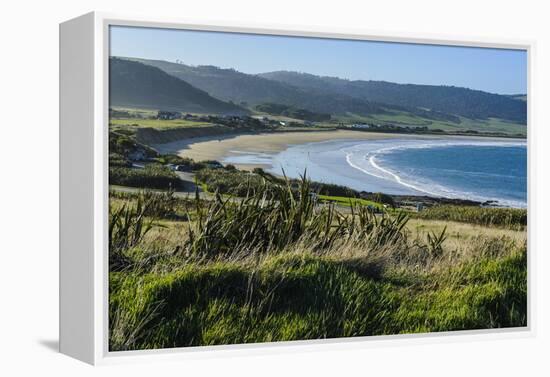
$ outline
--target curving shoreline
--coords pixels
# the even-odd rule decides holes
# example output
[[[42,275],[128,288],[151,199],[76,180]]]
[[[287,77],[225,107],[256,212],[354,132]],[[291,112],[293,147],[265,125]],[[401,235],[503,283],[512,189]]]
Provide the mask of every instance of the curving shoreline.
[[[327,131],[302,131],[253,134],[234,134],[191,138],[163,144],[152,145],[161,153],[173,153],[196,160],[217,160],[221,162],[230,163],[242,170],[251,170],[259,166],[272,173],[277,174],[274,168],[275,164],[284,165],[286,173],[293,177],[292,166],[301,164],[302,159],[310,159],[309,154],[291,153],[295,149],[311,148],[305,145],[336,141],[364,141],[371,142],[363,145],[378,145],[378,140],[381,147],[394,139],[404,140],[426,140],[430,145],[434,142],[444,139],[448,142],[450,138],[457,140],[449,143],[460,145],[465,142],[482,141],[484,143],[492,141],[499,143],[503,142],[510,143],[510,139],[479,137],[423,135],[371,133],[348,130],[331,130]],[[476,204],[492,200],[460,195],[431,194],[427,191],[413,186],[408,191],[403,184],[391,186],[391,180],[376,179],[376,174],[369,173],[369,187],[364,187],[364,180],[360,179],[362,185],[357,185],[358,181],[347,173],[343,176],[335,171],[336,175],[342,177],[336,182],[329,182],[352,187],[359,191],[378,191],[397,196],[421,197],[427,195],[433,198],[453,198]],[[333,176],[328,169],[321,175],[315,170],[317,165],[313,159],[308,167],[316,180],[325,181],[327,176]],[[280,158],[293,162],[281,164]],[[315,152],[316,159],[322,156]],[[274,160],[273,155],[278,155]]]
[[[292,145],[338,140],[366,140],[403,139],[446,139],[450,138],[460,140],[481,140],[510,141],[515,139],[493,137],[445,135],[426,135],[368,132],[349,130],[330,130],[324,131],[316,130],[314,131],[296,131],[253,133],[242,133],[222,134],[194,137],[163,143],[154,143],[148,144],[162,154],[176,154],[182,157],[192,158],[197,161],[206,160],[222,160],[227,157],[234,156],[244,153],[264,153],[273,154],[283,151]],[[239,168],[247,170],[255,166],[269,166],[269,164],[261,164],[235,163]],[[525,139],[516,139],[521,141]]]
[[[273,154],[284,150],[290,145],[337,140],[353,139],[360,140],[379,140],[399,137],[404,138],[418,138],[418,135],[365,132],[349,130],[331,130],[327,131],[302,131],[244,134],[218,135],[192,138],[160,144],[150,144],[161,154],[173,153],[183,157],[191,158],[197,161],[206,160],[222,160],[226,157],[238,155],[240,153],[268,153]],[[250,169],[263,164],[234,164],[243,169]]]

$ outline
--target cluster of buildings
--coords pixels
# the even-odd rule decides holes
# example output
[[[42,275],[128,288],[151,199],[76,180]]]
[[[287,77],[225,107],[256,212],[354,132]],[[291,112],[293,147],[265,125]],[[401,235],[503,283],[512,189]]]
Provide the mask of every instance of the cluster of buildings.
[[[165,120],[186,119],[194,119],[195,117],[191,114],[182,114],[181,112],[165,111],[158,111],[157,115],[157,119]]]

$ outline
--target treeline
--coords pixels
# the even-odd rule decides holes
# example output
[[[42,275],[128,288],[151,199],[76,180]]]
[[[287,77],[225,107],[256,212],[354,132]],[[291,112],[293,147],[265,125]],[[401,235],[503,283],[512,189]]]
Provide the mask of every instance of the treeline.
[[[256,106],[256,110],[267,113],[273,115],[287,116],[287,117],[309,121],[327,121],[331,119],[331,115],[326,113],[319,113],[300,108],[295,107],[281,104],[269,103],[265,103]]]
[[[417,213],[410,214],[417,218],[432,220],[455,221],[481,225],[486,226],[495,226],[513,229],[523,229],[527,224],[527,210],[515,208],[502,208],[480,207],[466,206],[443,205],[432,207]]]
[[[133,187],[145,188],[168,189],[173,189],[179,187],[180,181],[176,174],[168,168],[158,164],[149,164],[142,168],[136,168],[113,166],[109,168],[109,184]]]
[[[132,155],[140,155],[146,158],[155,157],[159,155],[154,149],[144,144],[137,142],[133,131],[119,129],[116,131],[109,131],[109,153],[127,158]]]
[[[478,119],[499,118],[525,124],[527,113],[526,102],[499,95],[476,90],[447,86],[411,85],[405,85],[382,82],[369,81],[362,84],[366,96],[372,101],[376,101],[412,108],[428,108],[435,112],[455,114],[472,119]]]

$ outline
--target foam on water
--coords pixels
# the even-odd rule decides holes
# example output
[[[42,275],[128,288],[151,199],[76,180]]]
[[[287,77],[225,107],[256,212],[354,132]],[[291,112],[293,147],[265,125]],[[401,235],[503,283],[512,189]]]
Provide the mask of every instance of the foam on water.
[[[514,200],[486,195],[482,192],[474,192],[449,186],[431,179],[427,179],[420,174],[417,178],[411,174],[405,175],[399,171],[399,166],[383,166],[384,157],[402,151],[412,150],[439,149],[464,146],[482,148],[488,147],[499,148],[526,148],[526,142],[508,141],[497,141],[455,140],[451,141],[445,140],[394,140],[391,146],[371,143],[365,143],[343,148],[346,155],[346,161],[353,168],[377,178],[394,181],[400,185],[428,195],[455,198],[464,198],[481,201],[498,200],[500,204],[517,207],[525,207],[527,202],[520,200]],[[504,178],[522,178],[512,175],[493,174],[487,171],[477,172],[438,168],[439,173],[485,177],[491,176],[496,180]]]

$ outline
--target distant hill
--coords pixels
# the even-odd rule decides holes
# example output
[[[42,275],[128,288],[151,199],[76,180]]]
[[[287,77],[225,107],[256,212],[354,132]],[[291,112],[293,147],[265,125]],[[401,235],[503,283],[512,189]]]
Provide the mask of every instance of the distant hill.
[[[354,81],[331,77],[318,76],[305,73],[282,71],[262,73],[258,76],[282,83],[289,84],[305,90],[321,91],[325,93],[341,94],[367,101],[410,108],[427,109],[438,112],[457,115],[472,119],[479,119],[498,118],[525,124],[527,111],[525,100],[518,100],[518,96],[514,97],[489,93],[477,90],[448,86],[419,85],[409,84],[398,84],[381,81],[366,81],[358,80]]]
[[[461,122],[460,117],[478,120],[495,118],[526,125],[526,102],[516,97],[494,94],[476,90],[447,86],[401,84],[379,81],[348,80],[332,77],[317,76],[312,74],[284,71],[271,72],[255,75],[247,74],[231,69],[224,69],[213,66],[191,66],[179,63],[135,58],[119,58],[129,61],[138,62],[155,67],[170,75],[180,79],[222,101],[231,101],[236,104],[249,108],[266,103],[284,105],[317,113],[336,115],[356,114],[361,115],[387,115],[399,113],[406,113],[431,121],[451,122],[457,124]]]
[[[150,65],[146,65],[138,62],[114,58],[110,58],[109,62],[110,86],[110,106],[128,106],[151,109],[218,114],[245,114],[246,110],[234,104],[228,103],[212,97],[207,93],[178,78]]]
[[[224,101],[230,101],[247,106],[252,106],[267,103],[281,104],[309,110],[318,113],[342,114],[348,112],[366,115],[371,114],[381,114],[386,112],[385,106],[378,104],[344,95],[333,96],[335,94],[304,89],[288,84],[268,79],[255,75],[250,75],[231,69],[223,69],[212,66],[190,66],[178,63],[174,63],[158,60],[151,60],[135,58],[122,58],[156,67],[167,73],[185,81],[192,85],[205,91],[215,97]]]

